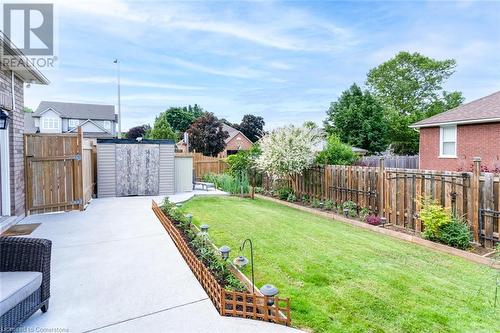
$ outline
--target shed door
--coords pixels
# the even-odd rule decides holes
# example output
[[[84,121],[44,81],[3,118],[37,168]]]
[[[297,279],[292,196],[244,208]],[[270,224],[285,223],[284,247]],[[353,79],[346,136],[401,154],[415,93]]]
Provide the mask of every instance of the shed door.
[[[183,192],[192,191],[193,187],[193,157],[175,157],[175,192]]]
[[[123,196],[150,195],[159,195],[159,145],[125,144],[116,144],[116,196]]]

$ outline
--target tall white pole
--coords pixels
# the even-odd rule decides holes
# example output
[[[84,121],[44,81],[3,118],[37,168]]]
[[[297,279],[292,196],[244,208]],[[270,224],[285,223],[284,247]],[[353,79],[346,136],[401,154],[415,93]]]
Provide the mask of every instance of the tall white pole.
[[[120,82],[120,64],[117,58],[114,62],[117,64],[117,83],[118,103],[118,138],[121,138],[122,133],[121,122],[122,119],[121,114],[121,101]]]

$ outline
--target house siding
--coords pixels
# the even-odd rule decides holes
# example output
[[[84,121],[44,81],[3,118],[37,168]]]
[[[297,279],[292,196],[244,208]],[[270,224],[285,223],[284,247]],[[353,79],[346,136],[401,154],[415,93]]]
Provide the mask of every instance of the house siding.
[[[23,141],[24,127],[24,90],[23,81],[15,76],[14,85],[15,103],[14,110],[7,110],[11,120],[9,127],[9,144],[10,150],[9,154],[10,160],[10,177],[11,215],[21,216],[25,214],[25,193],[24,170],[24,145]],[[0,85],[5,94],[12,96],[11,79],[12,71],[0,70]]]
[[[489,124],[457,125],[457,158],[440,158],[440,128],[436,127],[420,128],[420,169],[456,171],[468,171],[472,169],[473,157],[481,157],[481,165],[487,168],[491,171],[500,170],[500,123],[487,123]]]
[[[97,144],[97,174],[98,196],[99,198],[112,197],[116,196],[116,144]]]
[[[159,179],[159,195],[166,195],[173,194],[175,190],[174,177],[175,179],[175,163],[174,159],[175,151],[175,145],[160,145],[160,156]]]

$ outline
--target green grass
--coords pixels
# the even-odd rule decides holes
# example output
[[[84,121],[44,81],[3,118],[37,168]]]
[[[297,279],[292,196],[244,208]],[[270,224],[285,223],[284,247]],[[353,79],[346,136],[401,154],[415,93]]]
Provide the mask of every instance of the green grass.
[[[264,200],[254,200],[231,197],[197,197],[185,204],[182,209],[194,214],[194,224],[208,223],[210,227],[209,236],[216,245],[229,245],[232,249],[231,258],[237,257],[239,245],[246,238],[251,238],[254,242],[256,283],[259,287],[266,283],[272,283],[280,289],[280,296],[291,298],[293,325],[318,332],[499,332],[500,306],[493,307],[495,287],[495,270],[455,257],[391,238],[386,236],[357,228]],[[250,271],[246,268],[245,274],[250,277]]]

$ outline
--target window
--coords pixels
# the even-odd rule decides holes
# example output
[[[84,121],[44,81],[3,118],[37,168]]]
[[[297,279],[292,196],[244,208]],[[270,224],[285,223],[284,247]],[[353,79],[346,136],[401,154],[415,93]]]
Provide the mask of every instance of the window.
[[[449,157],[453,158],[456,157],[456,139],[457,127],[455,126],[440,127],[440,157]]]
[[[59,119],[57,118],[43,118],[42,124],[42,128],[44,129],[51,130],[58,130],[59,128]]]
[[[111,121],[107,120],[105,121],[103,121],[103,126],[106,130],[110,130],[111,128]]]
[[[69,129],[73,129],[77,127],[79,122],[78,121],[77,119],[69,119],[68,124]]]

